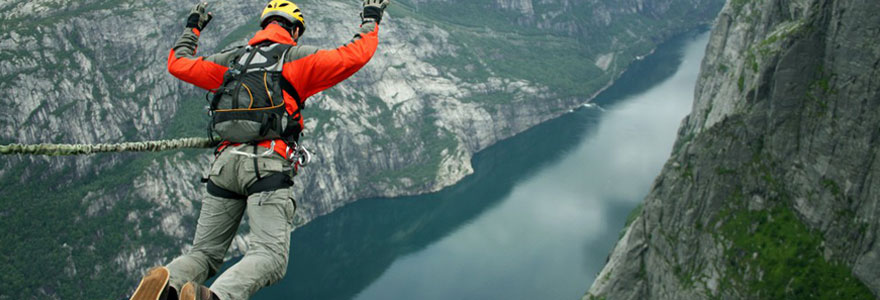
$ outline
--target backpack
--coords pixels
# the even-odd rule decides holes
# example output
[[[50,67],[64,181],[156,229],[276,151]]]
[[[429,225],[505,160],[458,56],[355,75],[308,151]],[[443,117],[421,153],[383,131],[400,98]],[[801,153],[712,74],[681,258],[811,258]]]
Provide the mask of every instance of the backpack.
[[[289,143],[298,141],[302,128],[300,124],[302,102],[293,86],[282,75],[282,67],[287,53],[292,45],[272,43],[267,45],[248,46],[238,49],[232,64],[226,73],[220,88],[216,91],[210,106],[211,119],[209,134],[212,138],[215,131],[223,140],[235,143],[252,143],[265,140],[282,139]],[[298,108],[292,114],[287,111],[283,95],[284,90],[296,100]]]

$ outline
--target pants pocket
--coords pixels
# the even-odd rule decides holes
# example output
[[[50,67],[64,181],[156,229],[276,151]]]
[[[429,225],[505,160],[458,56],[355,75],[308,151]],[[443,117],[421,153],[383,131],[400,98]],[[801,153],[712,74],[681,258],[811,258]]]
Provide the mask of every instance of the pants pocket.
[[[228,155],[222,155],[222,154],[215,158],[215,159],[208,174],[209,178],[213,177],[220,176],[224,167],[229,161],[229,159]]]
[[[295,219],[296,205],[291,197],[292,193],[292,189],[288,188],[286,189],[280,189],[273,191],[262,192],[258,194],[253,195],[250,201],[257,201],[250,203],[262,207],[273,207],[281,213],[280,217],[288,223],[288,225],[293,225]],[[256,196],[256,199],[252,198]]]

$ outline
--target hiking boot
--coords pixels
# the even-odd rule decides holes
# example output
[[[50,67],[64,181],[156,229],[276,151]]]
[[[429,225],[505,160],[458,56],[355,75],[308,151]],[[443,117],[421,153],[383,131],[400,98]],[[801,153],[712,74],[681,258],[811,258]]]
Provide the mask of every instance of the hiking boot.
[[[190,281],[185,284],[181,289],[179,297],[180,300],[220,300],[209,288],[201,285],[197,283]]]
[[[147,274],[144,276],[137,288],[129,300],[163,300],[167,299],[169,292],[168,284],[169,278],[169,270],[163,266],[159,266],[148,270]]]

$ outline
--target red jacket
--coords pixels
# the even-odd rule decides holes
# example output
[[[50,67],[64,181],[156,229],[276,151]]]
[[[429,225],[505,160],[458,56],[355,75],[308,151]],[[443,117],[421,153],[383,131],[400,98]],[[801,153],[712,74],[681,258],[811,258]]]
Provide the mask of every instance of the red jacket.
[[[304,103],[311,96],[335,85],[357,72],[371,59],[378,46],[378,24],[366,23],[361,26],[360,32],[351,42],[336,49],[324,50],[311,46],[298,46],[288,31],[276,24],[270,24],[265,29],[258,31],[248,44],[254,45],[268,41],[276,43],[290,44],[294,46],[285,58],[282,71],[283,77],[293,85]],[[170,52],[167,67],[171,74],[184,81],[213,92],[221,86],[224,75],[234,59],[235,51],[229,50],[205,57],[195,56],[200,33],[197,29],[186,30]],[[297,110],[297,104],[294,98],[285,91],[284,95],[287,111],[292,114]],[[286,157],[289,149],[284,141],[276,140],[275,151]],[[262,141],[259,145],[269,149],[272,141]],[[303,121],[299,118],[301,126]]]

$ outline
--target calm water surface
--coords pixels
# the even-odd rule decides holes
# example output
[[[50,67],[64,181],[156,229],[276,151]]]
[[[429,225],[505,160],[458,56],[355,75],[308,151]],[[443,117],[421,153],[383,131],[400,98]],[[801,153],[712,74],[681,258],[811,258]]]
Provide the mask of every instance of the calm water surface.
[[[695,33],[685,35],[661,46],[655,54],[635,64],[618,82],[595,101],[602,108],[584,108],[539,126],[481,152],[474,158],[475,174],[439,193],[415,197],[361,200],[296,230],[293,234],[291,259],[286,279],[259,292],[255,299],[580,299],[604,264],[630,211],[643,199],[670,153],[681,119],[690,111],[695,83],[709,34]]]

